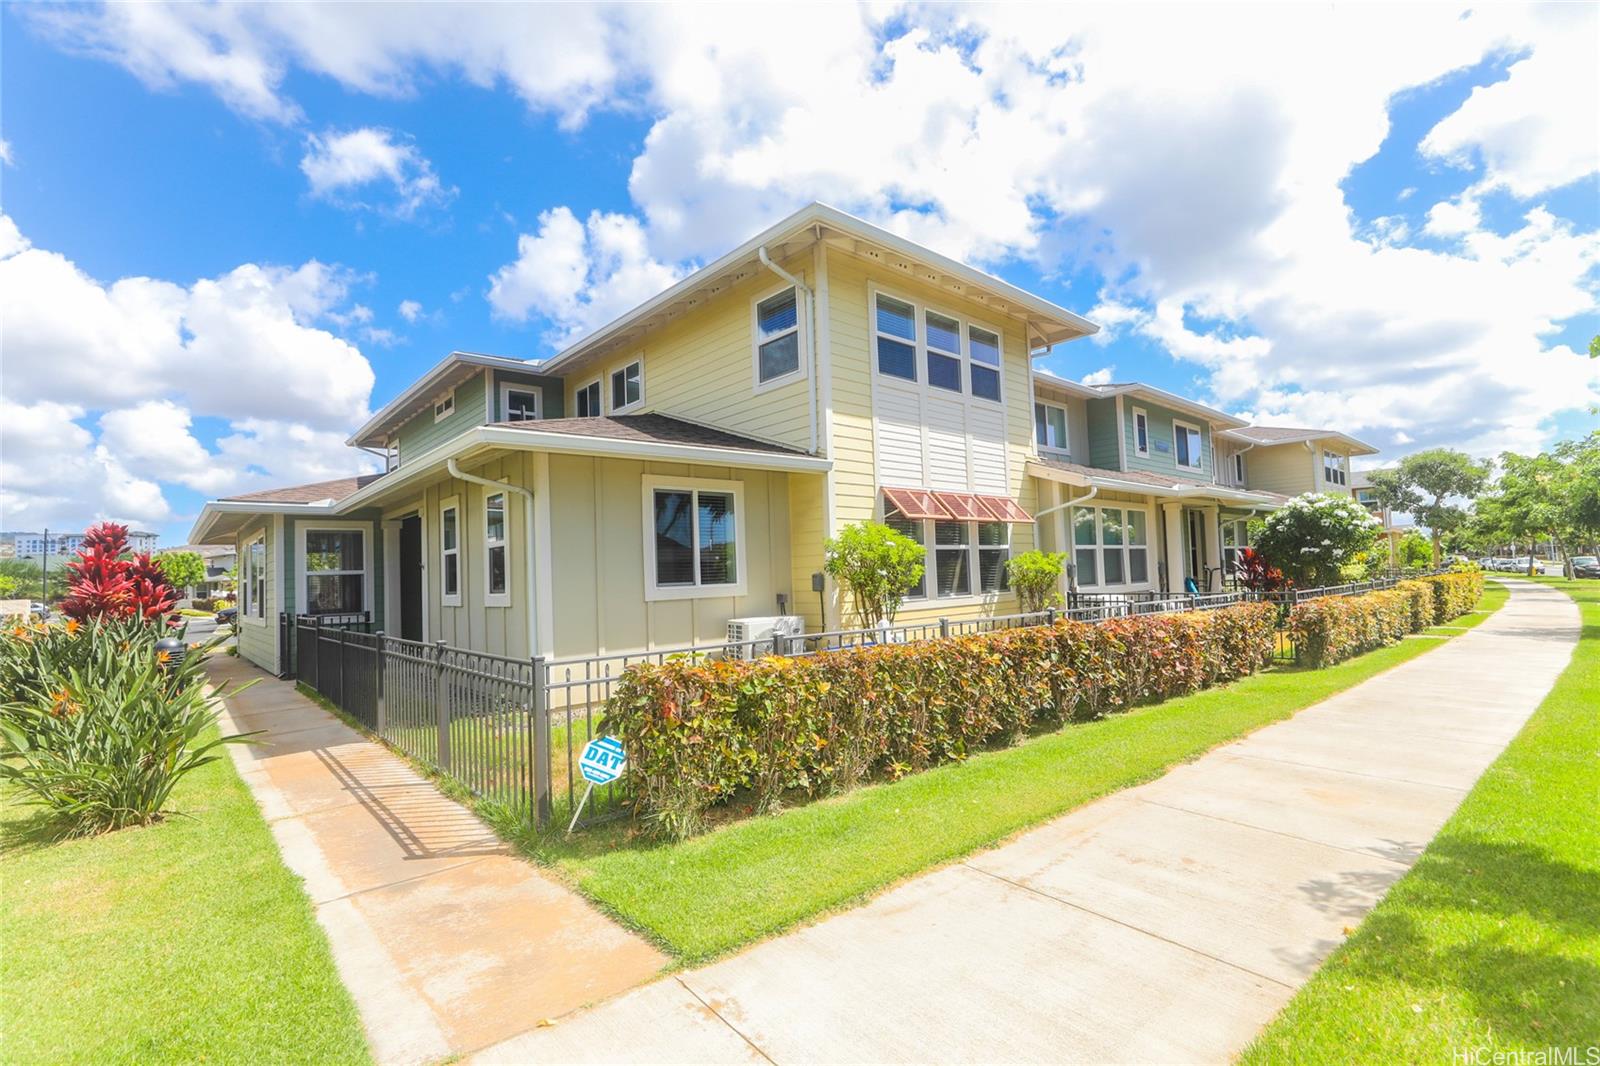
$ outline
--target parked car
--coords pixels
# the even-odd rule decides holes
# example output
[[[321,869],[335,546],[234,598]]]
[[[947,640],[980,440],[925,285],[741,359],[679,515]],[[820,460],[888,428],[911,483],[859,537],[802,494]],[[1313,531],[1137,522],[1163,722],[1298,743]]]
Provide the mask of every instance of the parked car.
[[[218,625],[231,625],[235,623],[237,615],[237,606],[229,606],[218,610],[215,614],[215,620]]]
[[[1593,579],[1600,579],[1600,557],[1592,556],[1576,556],[1571,559],[1574,576],[1578,578]]]
[[[37,601],[34,601],[30,603],[29,611],[31,616],[38,621],[47,621],[51,616],[51,611],[48,605]]]

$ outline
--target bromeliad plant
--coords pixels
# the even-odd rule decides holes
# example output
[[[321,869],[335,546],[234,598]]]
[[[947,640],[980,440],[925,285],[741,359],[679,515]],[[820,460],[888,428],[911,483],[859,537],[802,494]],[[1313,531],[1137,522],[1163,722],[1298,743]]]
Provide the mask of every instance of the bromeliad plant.
[[[217,718],[217,695],[206,691],[202,669],[203,655],[223,639],[178,656],[156,646],[160,630],[137,617],[81,623],[74,619],[64,625],[19,627],[0,640],[0,676],[5,680],[4,704],[0,706],[0,778],[18,787],[29,801],[46,807],[60,818],[62,835],[78,836],[152,823],[168,813],[172,791],[185,775],[215,759],[218,746],[247,739],[240,735],[206,738]]]
[[[127,526],[106,521],[88,529],[77,560],[66,564],[72,580],[68,597],[62,603],[62,610],[68,617],[83,622],[105,619],[137,618],[151,623],[160,620],[172,611],[179,597],[177,591],[148,553],[128,554]]]

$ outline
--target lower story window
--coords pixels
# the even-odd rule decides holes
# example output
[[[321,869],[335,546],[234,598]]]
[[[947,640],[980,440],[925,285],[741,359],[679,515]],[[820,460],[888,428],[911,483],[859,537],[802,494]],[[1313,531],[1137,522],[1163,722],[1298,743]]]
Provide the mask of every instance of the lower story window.
[[[658,598],[695,594],[704,589],[728,595],[739,595],[743,586],[740,561],[742,533],[739,524],[740,492],[730,483],[682,484],[647,484],[648,529],[647,562],[650,592]]]
[[[1009,525],[1001,523],[909,519],[893,508],[885,512],[884,523],[924,547],[927,557],[923,575],[905,595],[907,600],[928,598],[930,583],[933,597],[946,598],[1005,591],[1010,588],[1006,566],[1011,554]],[[931,541],[927,529],[931,526]]]
[[[1148,516],[1143,510],[1114,507],[1085,507],[1073,509],[1072,518],[1076,581],[1079,587],[1116,586],[1147,583],[1149,579]]]
[[[509,601],[509,567],[506,504],[506,494],[496,493],[488,496],[485,501],[485,530],[486,606],[507,606]]]
[[[1221,542],[1224,568],[1224,572],[1230,574],[1236,572],[1239,554],[1249,547],[1248,521],[1243,519],[1225,520],[1221,522]]]
[[[309,614],[355,614],[365,611],[365,533],[359,530],[309,529],[305,533],[305,612]]]

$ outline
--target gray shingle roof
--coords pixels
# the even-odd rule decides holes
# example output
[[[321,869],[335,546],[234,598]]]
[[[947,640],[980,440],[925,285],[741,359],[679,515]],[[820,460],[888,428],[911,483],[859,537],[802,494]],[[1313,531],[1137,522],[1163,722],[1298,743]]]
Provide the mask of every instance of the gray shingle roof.
[[[754,452],[784,454],[805,454],[802,450],[659,414],[640,414],[603,417],[567,418],[495,423],[496,427],[542,433],[553,433],[646,443],[665,443],[694,446],[737,449]]]

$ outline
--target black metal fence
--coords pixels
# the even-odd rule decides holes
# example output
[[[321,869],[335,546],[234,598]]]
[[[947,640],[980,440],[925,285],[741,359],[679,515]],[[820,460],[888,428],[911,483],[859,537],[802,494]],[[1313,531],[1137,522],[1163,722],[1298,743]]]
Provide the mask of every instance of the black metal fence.
[[[397,638],[371,629],[366,616],[285,616],[280,620],[281,658],[287,674],[307,685],[393,746],[459,781],[477,795],[497,800],[541,825],[570,822],[587,788],[578,767],[582,747],[603,732],[604,711],[615,685],[631,666],[677,659],[749,659],[769,655],[801,656],[880,644],[901,644],[1048,624],[1064,618],[1094,623],[1113,618],[1212,609],[1248,602],[1270,602],[1281,607],[1272,660],[1283,663],[1297,662],[1297,653],[1285,623],[1292,604],[1326,596],[1350,596],[1393,586],[1400,578],[1391,575],[1366,582],[1269,593],[1244,590],[1192,595],[1074,593],[1061,608],[1016,615],[934,621],[804,634],[775,634],[755,639],[558,660],[510,658]],[[583,804],[583,825],[626,813],[626,795],[620,782],[596,788]]]

